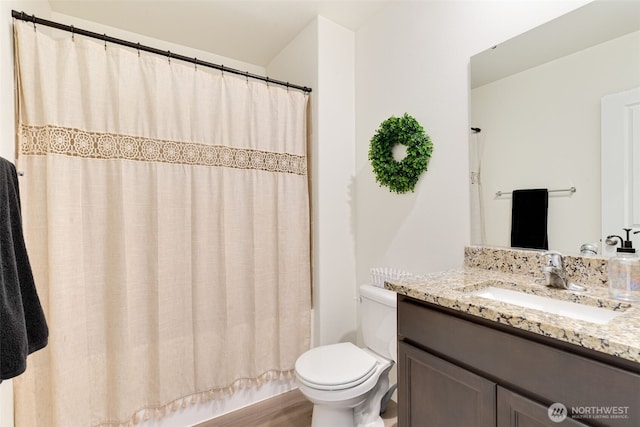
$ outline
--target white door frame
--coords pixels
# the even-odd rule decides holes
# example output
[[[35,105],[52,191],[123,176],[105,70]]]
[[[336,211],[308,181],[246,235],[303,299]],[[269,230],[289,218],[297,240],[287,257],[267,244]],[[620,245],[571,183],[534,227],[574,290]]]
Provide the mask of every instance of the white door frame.
[[[606,236],[612,234],[624,236],[622,228],[632,228],[640,231],[640,87],[630,90],[605,96],[601,101],[601,176],[602,254],[609,257],[615,253],[614,247],[605,245]],[[634,247],[640,246],[634,243]],[[635,239],[640,242],[640,238]]]

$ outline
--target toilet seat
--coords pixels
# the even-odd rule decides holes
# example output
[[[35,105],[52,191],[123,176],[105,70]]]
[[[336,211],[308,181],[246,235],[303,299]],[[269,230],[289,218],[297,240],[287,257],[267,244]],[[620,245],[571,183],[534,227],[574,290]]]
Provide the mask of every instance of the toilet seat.
[[[379,361],[373,356],[351,343],[347,342],[317,347],[306,352],[297,359],[295,366],[295,370],[298,380],[309,387],[320,390],[342,390],[357,386],[367,380],[375,371]]]

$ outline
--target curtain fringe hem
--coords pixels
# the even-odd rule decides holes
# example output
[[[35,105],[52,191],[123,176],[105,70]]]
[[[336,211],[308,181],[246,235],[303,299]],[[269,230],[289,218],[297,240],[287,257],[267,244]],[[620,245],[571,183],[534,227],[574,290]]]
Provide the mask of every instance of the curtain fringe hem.
[[[284,371],[276,370],[270,370],[254,378],[243,378],[237,379],[231,384],[227,386],[211,388],[203,391],[197,391],[191,394],[183,396],[163,404],[154,404],[146,406],[135,411],[133,415],[126,421],[104,421],[92,427],[132,427],[139,424],[142,421],[147,421],[153,418],[157,420],[181,409],[185,409],[188,405],[205,404],[211,401],[220,400],[231,397],[238,391],[242,389],[258,388],[267,382],[272,380],[277,381],[284,381],[294,379],[294,369]]]

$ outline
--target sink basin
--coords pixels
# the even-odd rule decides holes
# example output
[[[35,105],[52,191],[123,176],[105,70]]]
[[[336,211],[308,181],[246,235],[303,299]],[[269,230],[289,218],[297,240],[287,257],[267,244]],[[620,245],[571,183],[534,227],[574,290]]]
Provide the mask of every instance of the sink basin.
[[[600,324],[605,324],[623,313],[620,311],[615,311],[605,308],[581,304],[573,302],[555,299],[491,286],[470,293],[480,297],[554,314],[579,320]]]

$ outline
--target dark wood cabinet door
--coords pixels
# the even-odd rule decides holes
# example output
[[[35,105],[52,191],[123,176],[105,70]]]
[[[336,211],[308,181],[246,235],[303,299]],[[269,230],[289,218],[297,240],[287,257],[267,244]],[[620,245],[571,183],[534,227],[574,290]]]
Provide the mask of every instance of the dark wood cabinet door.
[[[556,418],[555,421],[550,418],[549,413],[549,408],[525,397],[499,386],[497,388],[497,427],[580,427],[586,425],[568,417],[564,418]],[[556,416],[561,416],[561,413],[556,413]],[[568,414],[564,413],[565,417]],[[565,407],[564,411],[567,411]]]
[[[410,345],[404,342],[399,342],[399,383],[398,398],[399,406],[398,427],[449,427],[454,426],[477,427],[494,427],[496,423],[495,410],[496,406],[496,384],[484,378]]]

